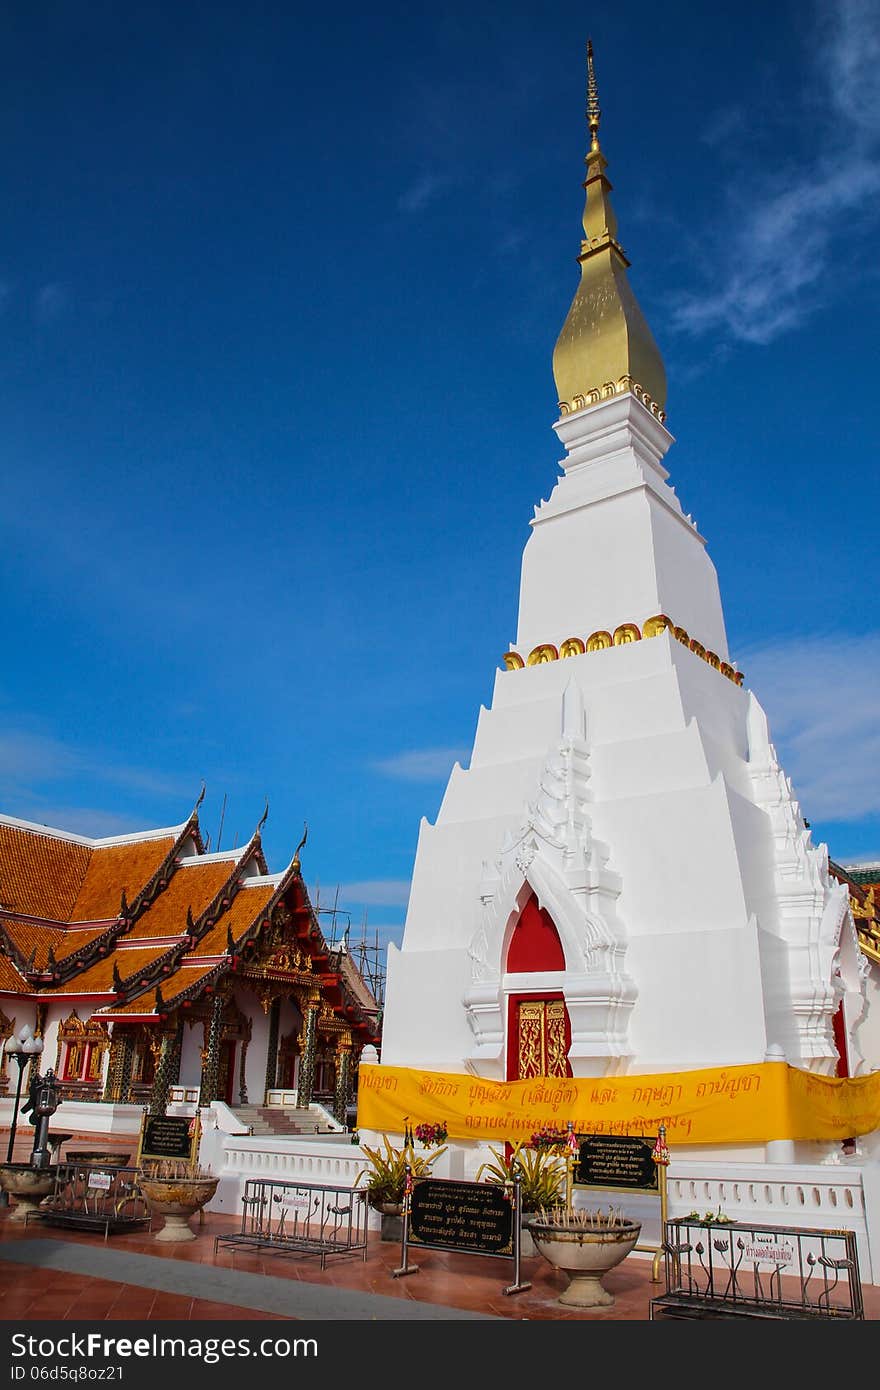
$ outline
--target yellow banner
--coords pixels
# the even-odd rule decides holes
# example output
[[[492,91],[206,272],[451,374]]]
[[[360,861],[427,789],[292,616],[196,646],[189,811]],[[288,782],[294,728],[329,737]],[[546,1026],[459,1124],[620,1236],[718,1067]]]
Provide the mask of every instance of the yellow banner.
[[[564,1129],[570,1119],[577,1133],[654,1134],[663,1123],[669,1144],[763,1143],[772,1140],[842,1140],[880,1128],[880,1072],[852,1079],[829,1078],[798,1070],[780,1062],[672,1073],[595,1079],[573,1078],[538,1078],[526,1081],[497,1082],[467,1075],[385,1066],[362,1065],[359,1074],[357,1124],[361,1128],[401,1135],[408,1124],[445,1122],[451,1140],[528,1141],[533,1133],[545,1126]]]

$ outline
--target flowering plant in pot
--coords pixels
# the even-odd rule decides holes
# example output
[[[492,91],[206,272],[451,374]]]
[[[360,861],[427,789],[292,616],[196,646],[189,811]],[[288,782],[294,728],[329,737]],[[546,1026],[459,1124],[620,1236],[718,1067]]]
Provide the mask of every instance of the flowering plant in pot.
[[[533,1149],[557,1155],[564,1155],[569,1141],[569,1131],[550,1126],[544,1126],[531,1135],[529,1146]]]
[[[444,1122],[436,1123],[421,1123],[416,1125],[413,1131],[414,1138],[427,1149],[444,1144],[448,1136],[448,1129]]]

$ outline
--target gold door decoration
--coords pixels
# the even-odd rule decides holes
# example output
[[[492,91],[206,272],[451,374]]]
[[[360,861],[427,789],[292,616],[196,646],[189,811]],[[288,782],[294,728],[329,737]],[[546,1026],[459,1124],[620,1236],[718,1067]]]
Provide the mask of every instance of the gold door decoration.
[[[518,1044],[517,1077],[522,1080],[543,1076],[569,1076],[565,1035],[565,1006],[563,1000],[529,1000],[518,1002]]]
[[[91,1082],[99,1082],[103,1068],[103,1056],[109,1045],[109,1035],[103,1022],[93,1019],[81,1021],[75,1008],[68,1017],[59,1024],[56,1049],[55,1072],[61,1077],[62,1048],[66,1046],[68,1050],[64,1058],[64,1079]]]

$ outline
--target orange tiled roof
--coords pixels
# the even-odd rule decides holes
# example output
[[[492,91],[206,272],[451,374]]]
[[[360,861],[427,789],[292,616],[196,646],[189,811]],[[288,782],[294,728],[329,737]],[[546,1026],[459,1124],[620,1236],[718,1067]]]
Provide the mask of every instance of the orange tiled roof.
[[[0,993],[20,993],[28,990],[28,985],[11,962],[4,956],[0,955]]]
[[[220,918],[216,924],[196,945],[185,959],[190,960],[201,956],[222,954],[227,949],[227,931],[231,929],[233,940],[237,940],[257,919],[274,894],[275,886],[271,884],[245,888],[238,892],[230,907]]]
[[[41,998],[49,999],[65,995],[106,993],[113,992],[113,972],[115,963],[123,980],[130,978],[146,966],[151,964],[168,950],[168,946],[155,946],[113,952],[61,985],[41,991]]]
[[[142,891],[173,847],[175,839],[169,837],[95,848],[75,900],[69,919],[77,922],[115,918],[119,912],[121,893],[124,887],[129,903]]]
[[[108,846],[95,846],[53,836],[27,827],[0,823],[0,904],[14,912],[62,922],[106,920],[117,917],[123,886],[130,902],[145,886],[174,844],[173,837],[152,838]]]
[[[193,985],[216,970],[216,964],[207,964],[199,967],[183,969],[179,967],[173,975],[162,980],[159,986],[166,1007],[173,1006],[173,1001]],[[117,1005],[110,1003],[104,1006],[98,1011],[99,1015],[144,1015],[155,1014],[155,987],[151,987],[139,997],[126,1003]]]
[[[115,1004],[109,1003],[101,1007],[93,1016],[102,1017],[108,1014],[117,1015],[133,1014],[138,1015],[149,1015],[155,1013],[154,1005],[155,1001],[154,991],[148,991],[136,999],[123,1004]]]
[[[160,893],[145,913],[135,922],[130,933],[133,938],[182,935],[186,930],[187,910],[191,906],[193,916],[196,920],[236,871],[236,864],[230,860],[183,866],[174,873],[166,890]]]
[[[181,994],[192,987],[197,982],[217,969],[216,963],[192,968],[179,968],[174,975],[162,983],[160,987],[163,999],[167,1005],[172,1005],[174,1000]]]
[[[101,935],[107,929],[101,926],[89,928],[67,930],[24,922],[1,919],[4,929],[27,961],[35,949],[34,970],[41,970],[46,966],[49,948],[53,950],[57,961],[62,961]]]
[[[46,835],[18,826],[0,824],[0,904],[13,911],[63,921],[68,919],[88,866],[92,851],[88,846]]]

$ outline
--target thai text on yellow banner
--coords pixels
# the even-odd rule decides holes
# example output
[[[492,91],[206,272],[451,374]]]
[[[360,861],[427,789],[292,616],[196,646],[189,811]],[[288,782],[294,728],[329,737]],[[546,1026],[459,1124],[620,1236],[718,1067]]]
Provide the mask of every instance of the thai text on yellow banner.
[[[385,1133],[403,1133],[407,1124],[444,1121],[451,1139],[502,1142],[528,1141],[533,1133],[545,1126],[564,1128],[570,1120],[579,1134],[653,1134],[665,1124],[670,1144],[763,1143],[772,1140],[842,1140],[880,1127],[880,1072],[851,1079],[828,1078],[795,1069],[780,1061],[753,1065],[602,1079],[574,1078],[538,1078],[504,1083],[467,1075],[379,1065],[362,1065],[359,1073],[357,1126]]]

